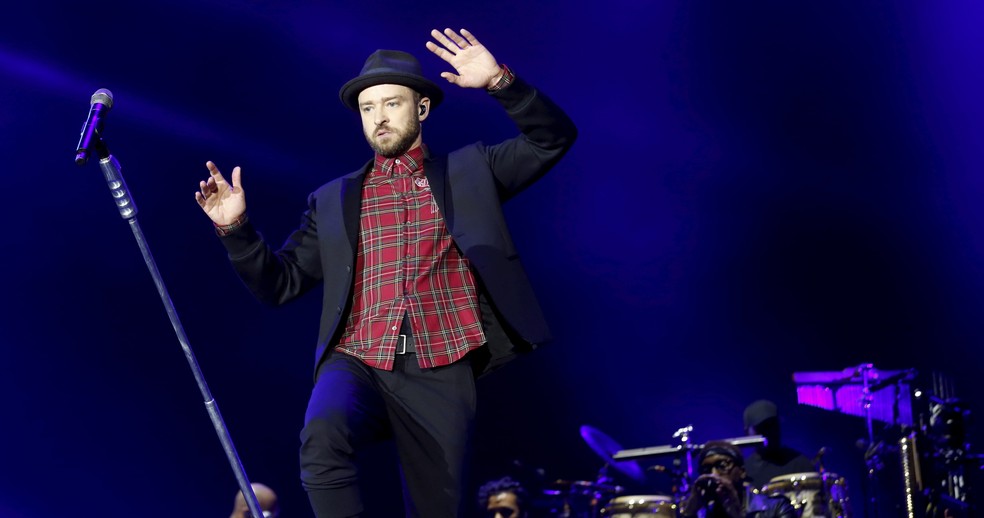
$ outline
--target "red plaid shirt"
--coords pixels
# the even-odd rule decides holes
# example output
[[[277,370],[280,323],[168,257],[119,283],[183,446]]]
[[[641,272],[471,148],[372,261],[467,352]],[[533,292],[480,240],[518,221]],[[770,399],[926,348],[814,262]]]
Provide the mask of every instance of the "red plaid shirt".
[[[400,157],[390,159],[377,155],[372,171],[366,176],[363,188],[353,305],[337,350],[359,358],[368,365],[379,369],[392,370],[398,336],[404,313],[408,312],[413,330],[418,362],[422,369],[451,364],[485,342],[481,321],[475,280],[467,261],[453,243],[423,172],[424,149],[416,147]]]

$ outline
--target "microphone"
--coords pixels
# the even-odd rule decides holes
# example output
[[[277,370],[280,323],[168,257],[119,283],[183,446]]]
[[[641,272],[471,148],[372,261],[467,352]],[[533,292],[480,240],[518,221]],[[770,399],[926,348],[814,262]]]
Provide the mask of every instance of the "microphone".
[[[813,460],[813,463],[816,464],[820,463],[824,455],[828,452],[827,447],[824,446],[819,449],[816,455]]]
[[[82,129],[79,142],[77,148],[77,154],[75,160],[76,164],[80,166],[84,165],[87,161],[93,147],[100,138],[102,129],[102,124],[104,119],[113,105],[113,100],[112,93],[107,89],[99,89],[92,95],[90,110]]]
[[[708,478],[698,480],[696,484],[698,490],[702,497],[712,499],[716,497],[717,488],[719,484],[718,481],[713,478],[708,477]]]

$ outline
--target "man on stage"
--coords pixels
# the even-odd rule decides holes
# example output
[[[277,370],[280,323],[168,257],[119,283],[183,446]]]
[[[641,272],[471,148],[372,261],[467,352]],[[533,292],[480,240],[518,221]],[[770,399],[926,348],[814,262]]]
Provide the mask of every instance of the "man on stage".
[[[301,434],[301,479],[318,518],[359,516],[363,511],[355,464],[357,453],[369,443],[394,438],[401,463],[407,516],[454,518],[463,514],[462,483],[475,411],[474,374],[485,372],[549,340],[550,334],[506,227],[500,206],[549,171],[571,147],[578,133],[573,123],[549,98],[499,62],[469,31],[432,31],[426,47],[456,70],[440,74],[453,86],[483,90],[500,104],[521,133],[496,145],[473,144],[444,155],[423,145],[421,125],[444,100],[440,87],[422,75],[417,59],[403,51],[379,50],[369,56],[360,74],[343,85],[339,93],[343,105],[360,114],[363,131],[376,156],[359,169],[325,184],[310,195],[301,226],[276,251],[262,238],[247,215],[240,167],[233,168],[230,184],[211,161],[207,164],[211,176],[199,185],[196,200],[215,226],[238,274],[256,297],[272,304],[284,304],[323,283],[323,306],[315,362],[315,381]]]

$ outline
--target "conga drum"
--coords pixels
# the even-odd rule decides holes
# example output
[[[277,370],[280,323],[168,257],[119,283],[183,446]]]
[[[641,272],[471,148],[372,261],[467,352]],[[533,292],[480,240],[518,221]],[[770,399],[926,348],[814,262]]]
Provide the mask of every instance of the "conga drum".
[[[662,495],[626,495],[614,498],[602,510],[601,515],[610,518],[677,518],[677,505],[670,496]]]
[[[766,494],[784,496],[788,498],[801,517],[808,518],[817,517],[850,518],[850,507],[846,480],[834,473],[828,472],[822,473],[806,472],[784,475],[772,478],[762,491]]]

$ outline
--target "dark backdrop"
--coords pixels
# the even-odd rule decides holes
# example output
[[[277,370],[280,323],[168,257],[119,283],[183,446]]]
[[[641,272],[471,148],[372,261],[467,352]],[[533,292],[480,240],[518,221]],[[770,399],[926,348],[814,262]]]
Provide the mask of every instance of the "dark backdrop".
[[[337,90],[377,47],[415,51],[431,78],[448,67],[423,48],[431,28],[468,27],[503,61],[556,99],[579,124],[581,140],[553,172],[506,207],[517,244],[554,329],[557,342],[481,381],[474,486],[485,479],[541,469],[545,479],[593,479],[604,462],[579,438],[578,427],[588,423],[631,448],[669,444],[674,430],[693,424],[695,441],[741,435],[741,411],[749,401],[767,396],[781,405],[787,442],[811,454],[826,445],[828,466],[846,477],[856,495],[864,479],[856,440],[865,437],[863,420],[797,405],[792,372],[838,370],[869,362],[880,368],[946,373],[972,409],[980,403],[984,229],[982,165],[984,10],[977,2],[707,2],[616,0],[604,2],[288,2],[224,0],[83,3],[42,0],[7,5],[0,23],[3,281],[0,315],[0,515],[15,517],[96,516],[225,516],[237,487],[132,234],[114,208],[96,164],[77,169],[71,159],[91,93],[105,86],[116,95],[105,133],[140,208],[139,220],[251,479],[275,487],[288,518],[311,515],[297,479],[297,437],[309,388],[319,306],[316,293],[278,310],[260,306],[241,286],[192,195],[209,159],[227,171],[241,164],[253,221],[275,242],[296,226],[308,192],[370,158],[356,117],[337,102]],[[496,143],[515,130],[484,93],[447,87],[447,101],[424,125],[425,140],[438,152],[477,140]],[[385,445],[365,457],[366,489],[372,516],[398,516],[400,505],[391,450]],[[629,491],[665,491],[666,481],[654,476]]]

